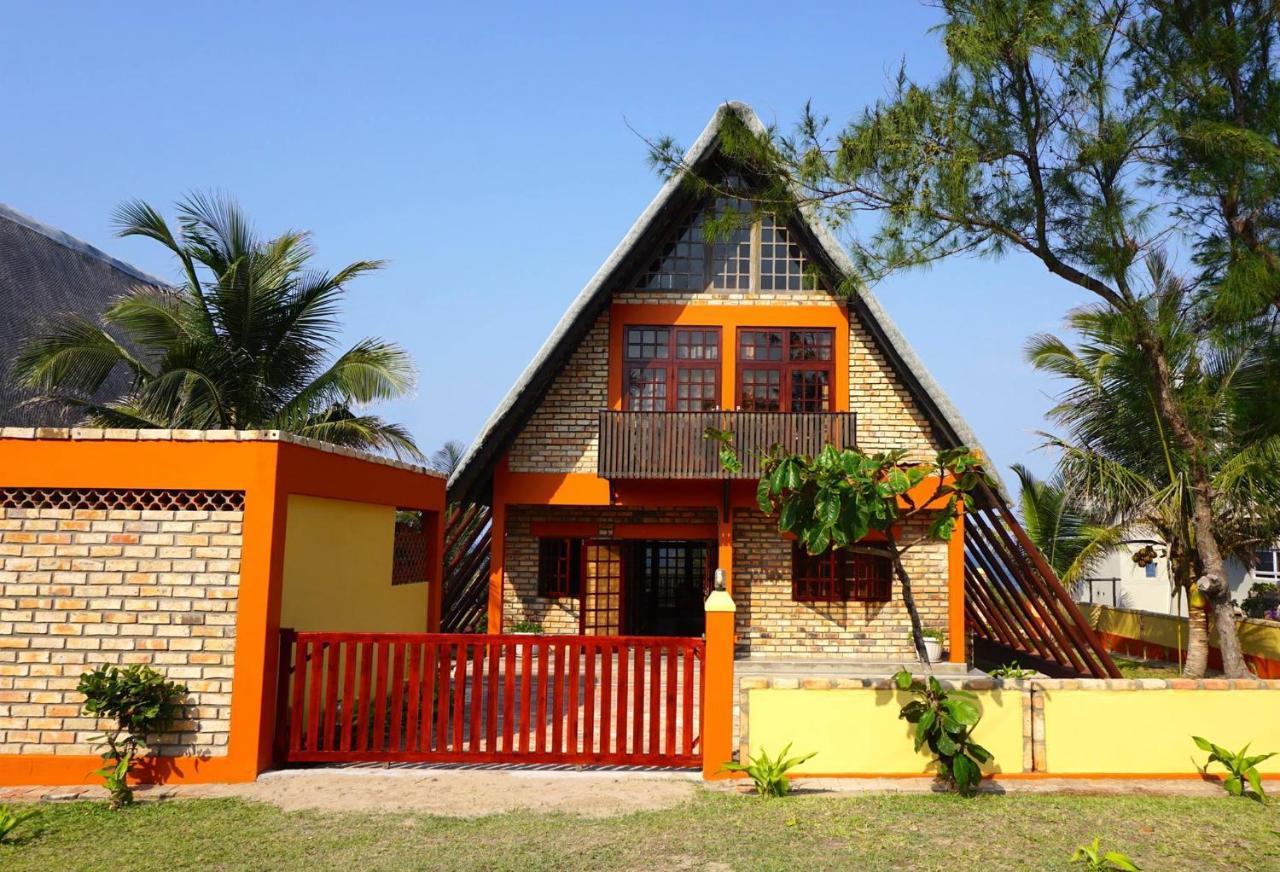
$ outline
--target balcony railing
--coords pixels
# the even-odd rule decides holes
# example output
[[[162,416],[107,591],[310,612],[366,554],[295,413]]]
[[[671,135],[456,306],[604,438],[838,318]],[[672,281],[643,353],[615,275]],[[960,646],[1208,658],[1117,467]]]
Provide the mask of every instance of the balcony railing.
[[[600,411],[598,474],[607,479],[749,479],[760,477],[760,455],[779,443],[791,451],[812,455],[829,443],[840,449],[856,445],[856,414],[851,412],[798,413],[730,411],[669,412]],[[734,475],[722,469],[718,456],[719,443],[703,438],[709,427],[731,431],[743,469]]]

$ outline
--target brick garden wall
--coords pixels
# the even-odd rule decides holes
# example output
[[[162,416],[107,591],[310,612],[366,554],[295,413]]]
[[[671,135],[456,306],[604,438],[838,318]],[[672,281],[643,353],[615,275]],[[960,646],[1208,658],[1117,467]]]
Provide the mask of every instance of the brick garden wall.
[[[794,602],[791,597],[791,543],[778,535],[776,520],[753,510],[739,510],[734,514],[734,567],[733,598],[737,607],[736,628],[739,653],[757,656],[808,657],[855,657],[877,660],[914,658],[909,619],[896,578],[890,602]],[[946,629],[948,613],[948,544],[930,542],[915,547],[903,557],[924,626]],[[901,537],[914,538],[925,531],[927,521],[919,518],[907,526]]]
[[[0,754],[90,754],[95,750],[86,740],[103,729],[97,720],[81,716],[82,697],[74,690],[82,673],[100,664],[146,664],[191,689],[183,720],[152,745],[163,756],[227,754],[242,534],[242,509],[0,508]]]
[[[653,523],[658,524],[714,524],[717,518],[715,509],[637,509],[617,507],[548,507],[514,506],[508,509],[503,592],[504,631],[509,631],[515,623],[523,620],[540,623],[548,633],[579,633],[579,599],[570,597],[550,599],[538,596],[538,539],[530,532],[533,522],[597,523],[601,538],[608,538],[615,524]]]

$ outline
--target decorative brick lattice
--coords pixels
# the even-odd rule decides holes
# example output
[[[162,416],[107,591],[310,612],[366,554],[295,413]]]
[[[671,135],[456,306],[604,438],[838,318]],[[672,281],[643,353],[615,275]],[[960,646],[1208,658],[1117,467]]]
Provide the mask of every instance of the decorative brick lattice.
[[[397,521],[395,527],[392,572],[392,585],[419,583],[427,581],[428,561],[429,552],[427,539],[420,525],[404,521]]]
[[[0,488],[0,509],[80,509],[106,511],[115,510],[241,511],[245,508],[243,491],[175,490],[4,488]]]

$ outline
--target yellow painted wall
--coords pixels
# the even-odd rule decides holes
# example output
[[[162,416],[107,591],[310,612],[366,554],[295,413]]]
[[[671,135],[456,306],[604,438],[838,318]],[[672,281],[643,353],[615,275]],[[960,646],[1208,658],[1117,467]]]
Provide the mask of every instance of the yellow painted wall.
[[[926,751],[914,752],[912,726],[897,717],[900,709],[910,698],[897,691],[862,689],[799,690],[768,688],[750,690],[747,735],[752,756],[764,749],[775,755],[790,742],[792,755],[818,751],[817,756],[793,770],[798,773],[847,774],[898,774],[926,772],[930,759]],[[983,716],[974,737],[995,756],[986,772],[1019,772],[1023,770],[1023,717],[1024,693],[994,690],[977,692]]]
[[[1088,606],[1088,617],[1091,624],[1098,631],[1128,638],[1137,639],[1175,649],[1186,650],[1188,629],[1186,618],[1127,609],[1118,609],[1100,605]],[[1273,622],[1248,619],[1237,620],[1237,630],[1244,653],[1280,661],[1280,626]]]
[[[295,495],[289,496],[285,542],[281,626],[306,631],[379,632],[425,632],[428,584],[391,585],[395,507]]]
[[[1098,773],[1116,774],[1195,773],[1192,758],[1202,765],[1207,755],[1196,748],[1190,737],[1196,734],[1234,751],[1251,742],[1254,753],[1280,751],[1280,692],[1252,690],[1161,690],[1127,691],[1089,690],[1044,690],[1045,765],[1049,774]],[[1261,772],[1280,773],[1280,756],[1261,764]]]

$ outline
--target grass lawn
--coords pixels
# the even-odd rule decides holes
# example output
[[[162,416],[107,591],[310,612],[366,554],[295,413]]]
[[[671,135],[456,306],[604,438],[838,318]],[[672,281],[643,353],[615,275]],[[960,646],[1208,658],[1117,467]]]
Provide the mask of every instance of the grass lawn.
[[[15,846],[0,845],[0,869],[9,870],[349,869],[364,872],[386,869],[737,869],[855,868],[860,870],[1065,869],[1071,849],[1100,834],[1106,847],[1124,850],[1145,870],[1280,870],[1280,810],[1246,800],[1132,797],[982,796],[969,800],[951,796],[800,796],[773,801],[700,790],[692,801],[668,810],[601,819],[517,812],[470,820],[395,814],[365,815],[292,812],[236,800],[174,800],[112,813],[101,804],[45,805],[40,833]]]

